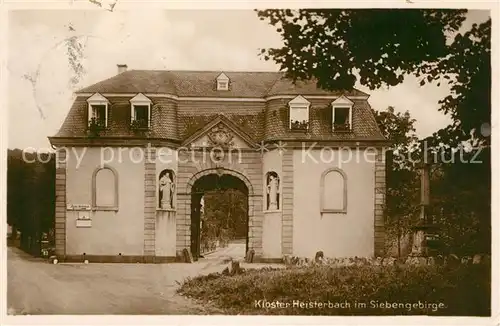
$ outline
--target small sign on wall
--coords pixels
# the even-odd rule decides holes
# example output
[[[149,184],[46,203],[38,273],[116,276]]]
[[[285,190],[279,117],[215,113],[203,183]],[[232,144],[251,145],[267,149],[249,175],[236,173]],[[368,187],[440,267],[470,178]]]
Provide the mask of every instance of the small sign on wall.
[[[70,210],[88,211],[92,210],[91,209],[91,205],[87,204],[67,204],[67,209]]]
[[[76,227],[91,227],[92,220],[91,220],[90,216],[90,212],[86,211],[80,211],[79,213],[78,211],[78,216],[76,222]]]

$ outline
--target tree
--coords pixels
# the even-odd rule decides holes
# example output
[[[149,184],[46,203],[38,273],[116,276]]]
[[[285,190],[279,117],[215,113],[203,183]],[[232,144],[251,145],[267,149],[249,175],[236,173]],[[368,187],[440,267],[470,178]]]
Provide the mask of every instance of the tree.
[[[272,24],[285,42],[282,48],[261,49],[261,53],[266,60],[272,59],[293,79],[316,79],[320,88],[341,90],[353,88],[357,81],[371,89],[400,84],[408,73],[420,76],[420,85],[430,82],[446,80],[452,85],[452,94],[440,101],[440,109],[451,116],[454,122],[450,129],[454,134],[449,136],[457,144],[475,130],[477,137],[489,138],[477,132],[486,123],[490,123],[490,99],[491,77],[490,57],[491,39],[491,19],[479,25],[474,25],[471,30],[462,35],[457,33],[466,17],[467,10],[449,9],[358,9],[354,10],[334,9],[290,10],[258,10],[258,16]],[[457,34],[451,42],[446,41],[452,34]]]
[[[309,9],[305,10],[268,10],[258,11],[258,16],[271,24],[282,37],[284,44],[281,48],[261,49],[261,55],[267,60],[274,60],[292,80],[315,79],[319,87],[331,90],[341,90],[352,89],[357,82],[372,89],[400,84],[406,75],[412,74],[420,78],[420,85],[447,82],[451,87],[451,94],[440,100],[440,110],[452,117],[452,124],[419,141],[419,145],[425,144],[432,152],[455,158],[453,162],[435,161],[431,178],[431,205],[436,221],[442,225],[441,233],[446,244],[451,250],[463,252],[469,250],[489,251],[491,222],[490,218],[491,170],[490,164],[491,92],[491,18],[480,24],[474,24],[470,30],[462,34],[458,32],[466,18],[467,10],[417,9],[370,9],[342,10]],[[419,187],[413,186],[415,177],[411,164],[393,164],[388,182],[387,211],[389,217],[402,216],[419,207],[415,200]],[[389,139],[395,142],[395,152],[408,150],[414,154],[415,159],[422,158],[421,146],[409,149],[404,144],[409,121],[389,110],[376,114],[380,128]],[[482,163],[473,165],[470,161],[477,153]],[[473,146],[472,150],[464,151],[461,146],[467,143]],[[460,155],[465,156],[465,164],[460,161]]]
[[[43,233],[49,233],[54,230],[55,216],[55,155],[51,153],[42,154],[37,158],[36,153],[25,153],[26,160],[23,159],[22,151],[18,149],[8,150],[7,185],[7,223],[13,227],[13,238],[18,229],[21,233],[21,248],[26,251],[36,255],[40,255],[40,242]]]
[[[396,114],[394,107],[389,107],[384,111],[377,111],[373,110],[377,123],[384,136],[391,141],[392,146],[387,153],[386,202],[386,219],[385,224],[388,237],[388,244],[390,248],[397,240],[398,248],[398,253],[400,253],[400,240],[402,236],[408,233],[412,224],[419,212],[419,182],[417,170],[414,164],[407,158],[413,157],[418,149],[418,139],[416,135],[414,125],[415,121],[407,110],[403,113],[397,112]]]
[[[12,238],[16,239],[18,227],[20,227],[22,215],[21,211],[22,203],[22,189],[20,186],[23,180],[23,163],[20,150],[16,149],[17,150],[8,150],[8,158],[7,181],[7,221],[8,225],[12,226]]]
[[[228,240],[236,238],[245,238],[247,235],[247,219],[248,215],[247,196],[241,191],[234,189],[217,189],[204,194],[204,212],[202,232],[203,241],[219,240]]]

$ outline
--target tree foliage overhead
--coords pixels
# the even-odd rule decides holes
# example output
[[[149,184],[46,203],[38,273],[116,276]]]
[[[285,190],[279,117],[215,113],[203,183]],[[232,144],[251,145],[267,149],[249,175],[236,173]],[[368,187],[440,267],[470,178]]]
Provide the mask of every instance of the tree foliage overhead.
[[[391,141],[392,145],[390,149],[394,154],[387,160],[386,209],[385,227],[389,248],[394,244],[394,240],[408,233],[420,215],[420,172],[417,165],[422,156],[421,144],[425,141],[430,148],[428,161],[433,162],[431,171],[430,184],[431,201],[428,213],[438,227],[442,250],[471,255],[479,252],[484,253],[490,252],[491,236],[491,172],[490,168],[491,154],[489,147],[485,146],[466,151],[453,151],[450,146],[446,147],[441,145],[444,139],[438,135],[447,133],[440,132],[431,137],[419,141],[415,135],[414,122],[409,112],[396,112],[392,106],[382,111],[373,111],[377,122],[384,136]]]
[[[219,240],[228,240],[238,238],[247,238],[248,198],[246,194],[236,189],[216,189],[205,193],[204,198],[204,210],[202,231],[202,241]]]
[[[491,19],[479,25],[473,25],[472,29],[464,34],[457,33],[466,18],[467,10],[451,9],[320,9],[292,10],[258,10],[258,17],[274,26],[285,44],[280,48],[262,49],[261,53],[266,60],[273,59],[292,79],[316,79],[320,88],[340,90],[353,88],[356,82],[373,89],[383,86],[393,86],[402,82],[407,74],[419,76],[421,86],[428,82],[446,80],[451,84],[452,94],[441,100],[441,110],[450,115],[454,122],[451,131],[461,133],[452,137],[463,139],[469,137],[471,130],[480,128],[483,123],[490,121],[490,98],[491,76],[490,59],[491,37]]]

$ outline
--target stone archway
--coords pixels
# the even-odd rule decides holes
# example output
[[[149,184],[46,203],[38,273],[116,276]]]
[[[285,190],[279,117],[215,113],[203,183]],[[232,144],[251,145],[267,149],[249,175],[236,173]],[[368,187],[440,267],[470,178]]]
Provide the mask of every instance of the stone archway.
[[[196,181],[204,176],[212,174],[223,175],[230,175],[235,177],[239,179],[244,182],[247,188],[249,193],[249,197],[252,197],[254,194],[254,190],[252,184],[246,176],[239,172],[231,169],[224,168],[218,167],[220,168],[211,168],[205,169],[196,173],[188,180],[186,190],[187,195],[191,192],[193,185]]]
[[[189,210],[189,240],[190,250],[195,260],[200,257],[201,237],[200,210],[201,206],[200,202],[202,197],[207,193],[213,190],[224,190],[233,189],[237,190],[244,196],[246,201],[245,238],[245,252],[240,252],[243,256],[251,247],[249,242],[250,236],[250,226],[253,219],[253,187],[249,180],[243,175],[237,171],[220,168],[215,169],[208,169],[198,172],[190,178],[187,184],[186,192],[190,201],[186,208]],[[240,219],[240,226],[243,226]],[[240,247],[243,251],[241,243]]]

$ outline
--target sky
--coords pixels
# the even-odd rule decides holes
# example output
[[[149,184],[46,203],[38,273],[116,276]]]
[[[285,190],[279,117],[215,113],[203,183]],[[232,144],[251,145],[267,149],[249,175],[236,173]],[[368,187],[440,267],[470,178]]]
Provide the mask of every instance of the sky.
[[[129,69],[169,69],[237,71],[278,71],[279,67],[271,61],[265,61],[257,55],[260,48],[281,47],[280,37],[271,25],[259,20],[255,12],[250,10],[182,10],[84,11],[41,10],[33,11],[24,10],[9,12],[8,70],[8,148],[33,148],[38,150],[51,147],[46,137],[55,135],[69,110],[76,90],[117,74],[117,64],[127,64]],[[356,87],[370,94],[369,102],[374,109],[381,110],[393,105],[400,113],[408,110],[416,122],[417,134],[422,138],[451,123],[450,119],[438,110],[438,101],[449,94],[448,85],[427,85],[420,87],[416,78],[409,75],[401,85],[372,91],[360,85]],[[78,36],[84,43],[84,73],[76,86],[70,83],[73,73],[70,69],[65,41],[72,36]],[[469,12],[463,30],[488,18],[490,12],[477,10]]]

